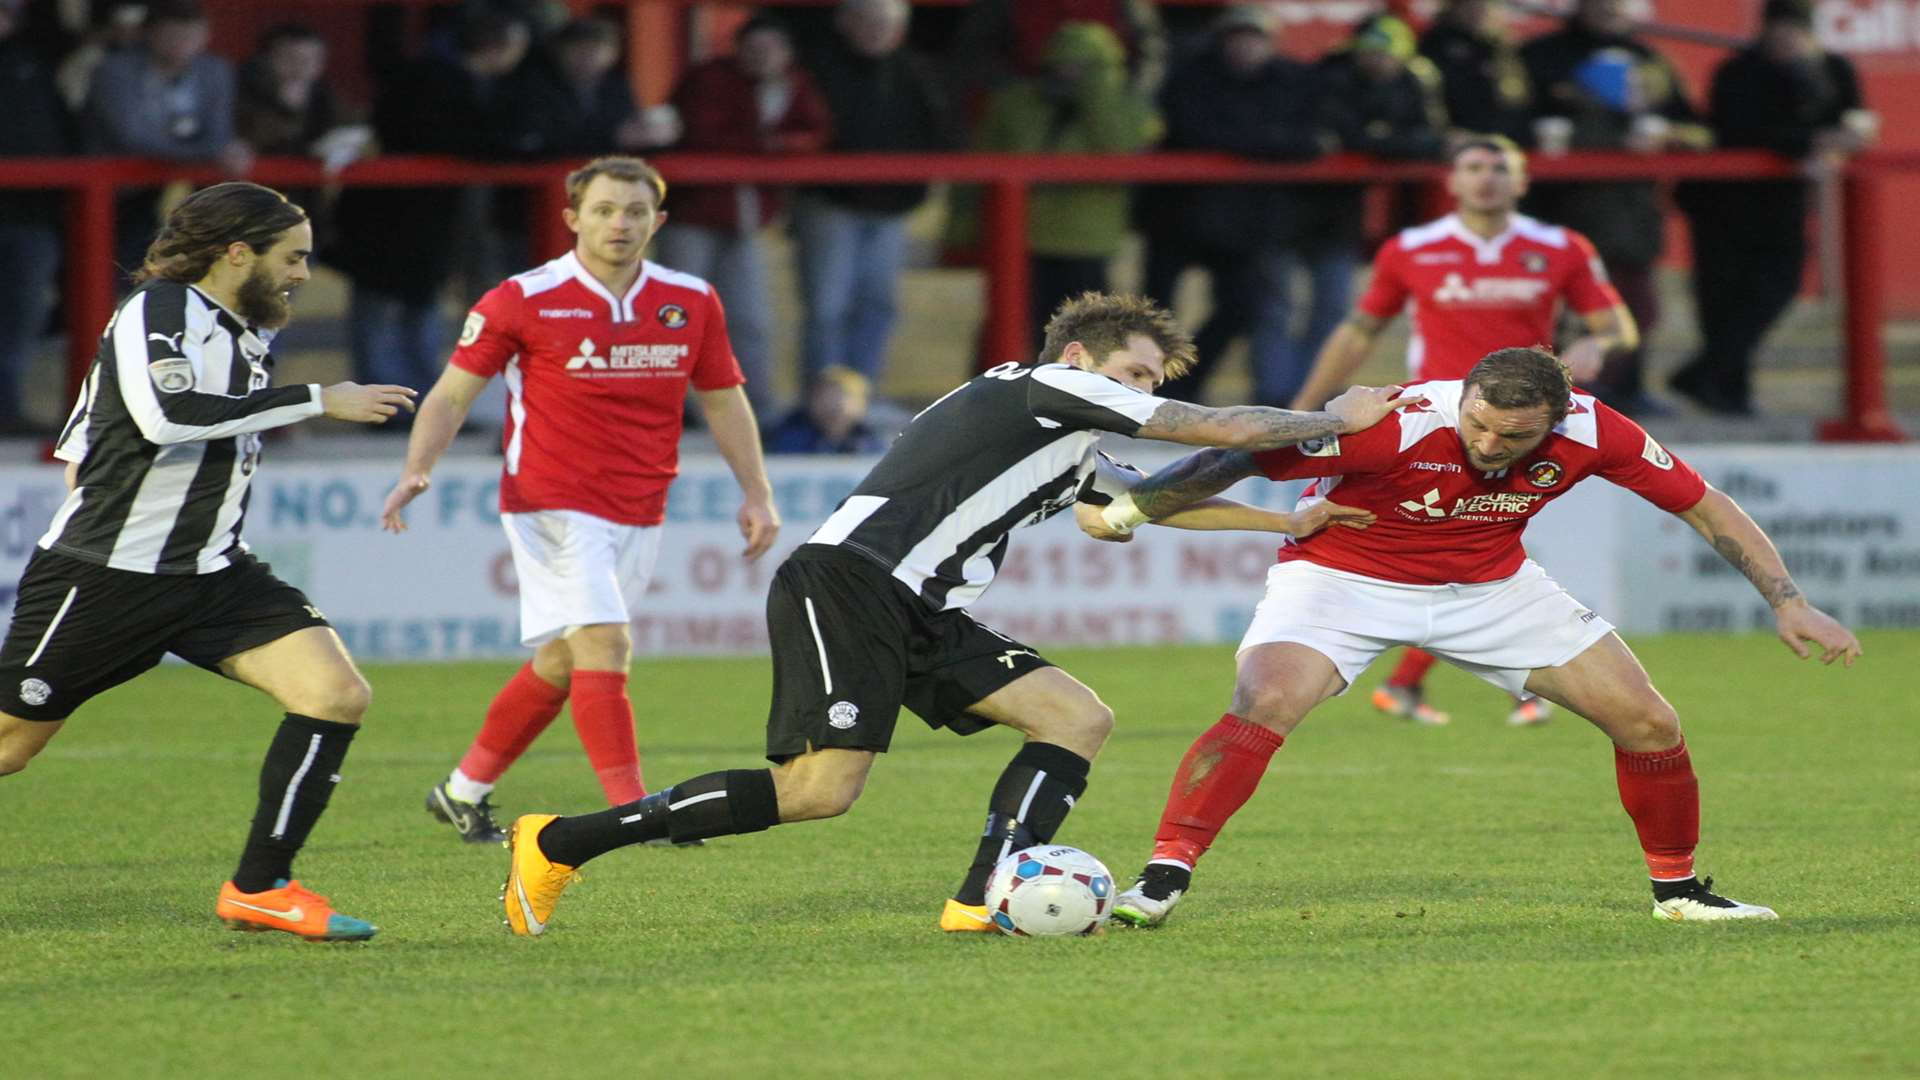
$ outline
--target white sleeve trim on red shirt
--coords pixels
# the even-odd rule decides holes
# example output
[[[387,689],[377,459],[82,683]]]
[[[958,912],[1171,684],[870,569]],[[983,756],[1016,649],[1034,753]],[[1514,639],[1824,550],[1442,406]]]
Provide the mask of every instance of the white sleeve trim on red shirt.
[[[1397,237],[1402,249],[1408,251],[1447,239],[1455,234],[1456,220],[1454,215],[1450,214],[1437,220],[1403,229]]]
[[[513,276],[509,280],[519,285],[523,299],[554,289],[574,277],[569,261],[573,256],[569,255],[552,260],[540,266]]]
[[[1575,392],[1571,398],[1573,406],[1562,422],[1553,429],[1553,433],[1594,449],[1599,449],[1597,401],[1592,396]]]
[[[676,270],[649,261],[645,264],[647,276],[659,281],[686,288],[706,294],[711,294],[713,290],[710,282],[696,275]]]
[[[1558,249],[1569,247],[1568,230],[1562,226],[1552,225],[1526,215],[1515,213],[1510,218],[1512,231],[1534,242]]]
[[[1464,382],[1459,380],[1420,383],[1407,387],[1408,392],[1421,394],[1428,399],[1428,404],[1416,411],[1402,411],[1396,414],[1400,428],[1399,452],[1404,452],[1412,446],[1438,430],[1457,427],[1459,422],[1460,404]]]

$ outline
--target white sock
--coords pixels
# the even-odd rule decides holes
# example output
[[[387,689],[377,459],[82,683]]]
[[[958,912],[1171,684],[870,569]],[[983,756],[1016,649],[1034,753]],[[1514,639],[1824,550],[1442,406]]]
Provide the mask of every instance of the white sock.
[[[458,801],[468,803],[477,803],[488,795],[495,788],[492,783],[479,781],[467,776],[457,767],[450,775],[447,782],[447,790],[450,797]]]

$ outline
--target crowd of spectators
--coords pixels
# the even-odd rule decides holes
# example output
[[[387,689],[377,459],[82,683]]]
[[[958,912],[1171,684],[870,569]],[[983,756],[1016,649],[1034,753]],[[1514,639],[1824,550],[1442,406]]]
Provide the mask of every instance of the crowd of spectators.
[[[1818,48],[1805,0],[1768,0],[1755,42],[1725,59],[1699,107],[1670,62],[1627,16],[1626,0],[1579,0],[1562,26],[1519,42],[1501,0],[1447,0],[1423,33],[1394,15],[1371,16],[1317,61],[1290,57],[1269,4],[1222,8],[1182,20],[1144,0],[978,0],[953,19],[947,56],[914,48],[908,0],[844,0],[831,9],[775,8],[747,20],[722,55],[688,67],[669,101],[644,107],[627,75],[624,27],[533,0],[463,0],[412,49],[382,41],[369,102],[338,101],[327,74],[327,41],[305,25],[273,26],[240,65],[209,51],[209,16],[195,0],[0,0],[0,157],[103,153],[215,164],[243,176],[257,155],[311,155],[336,170],[369,153],[532,159],[678,149],[765,153],[867,151],[1135,152],[1216,149],[1285,162],[1350,151],[1390,159],[1438,159],[1466,133],[1501,133],[1541,153],[1763,147],[1797,159],[1824,160],[1860,149],[1873,135],[1850,64]],[[1033,309],[1039,317],[1076,291],[1108,287],[1113,261],[1134,232],[1144,240],[1144,290],[1171,303],[1188,268],[1207,270],[1213,307],[1198,336],[1203,359],[1246,340],[1256,401],[1285,404],[1346,309],[1373,223],[1359,185],[1054,187],[1034,191],[1029,235]],[[767,230],[790,228],[801,303],[799,405],[779,426],[785,446],[864,448],[864,429],[835,418],[882,379],[897,319],[896,288],[909,254],[908,217],[930,197],[925,185],[844,185],[785,190],[759,185],[675,189],[656,258],[716,283],[759,414],[779,418]],[[315,210],[322,260],[350,279],[349,339],[357,371],[372,381],[430,386],[450,347],[448,300],[534,263],[520,192],[354,187],[298,194]],[[1683,185],[1677,200],[1692,224],[1702,351],[1672,380],[1673,389],[1712,413],[1750,413],[1752,353],[1795,294],[1805,254],[1806,182]],[[1588,234],[1645,333],[1659,318],[1653,269],[1663,253],[1665,194],[1653,180],[1539,185],[1528,212]],[[59,258],[58,194],[0,191],[0,279],[0,337],[0,429],[21,426],[18,374],[49,319]],[[119,266],[135,267],[168,191],[130,192],[118,208]],[[1638,353],[1615,358],[1591,388],[1627,411],[1656,412]],[[973,239],[977,210],[964,190],[954,194],[946,239],[957,251]],[[1169,392],[1197,396],[1211,371],[1204,363]],[[52,27],[54,10],[87,12],[84,26]]]

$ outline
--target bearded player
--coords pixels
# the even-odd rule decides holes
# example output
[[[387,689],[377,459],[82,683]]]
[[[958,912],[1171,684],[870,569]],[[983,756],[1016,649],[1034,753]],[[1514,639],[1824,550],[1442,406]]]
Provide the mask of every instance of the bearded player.
[[[1620,798],[1637,831],[1652,884],[1655,917],[1676,921],[1776,918],[1771,908],[1724,899],[1693,873],[1699,818],[1699,791],[1678,717],[1607,621],[1571,597],[1521,551],[1525,523],[1543,506],[1591,475],[1622,485],[1689,524],[1751,581],[1775,612],[1779,637],[1797,654],[1852,664],[1862,650],[1852,632],[1807,603],[1767,536],[1739,506],[1625,417],[1572,388],[1564,367],[1545,350],[1513,348],[1491,353],[1461,381],[1430,382],[1407,388],[1429,402],[1355,434],[1265,452],[1203,451],[1163,470],[1108,506],[1090,532],[1108,539],[1250,476],[1315,480],[1301,497],[1304,505],[1329,497],[1379,515],[1367,531],[1336,529],[1284,543],[1238,654],[1232,709],[1193,744],[1176,771],[1150,859],[1137,882],[1116,901],[1114,917],[1138,926],[1159,925],[1189,889],[1193,869],[1229,818],[1249,799],[1287,735],[1320,703],[1347,690],[1372,660],[1394,644],[1418,644],[1513,694],[1538,694],[1589,720],[1612,740]]]
[[[1497,349],[1553,342],[1556,320],[1563,305],[1579,315],[1585,334],[1569,345],[1564,355],[1576,383],[1594,377],[1609,356],[1631,352],[1639,342],[1634,318],[1608,279],[1592,243],[1578,232],[1538,221],[1515,211],[1528,186],[1525,156],[1512,141],[1497,135],[1465,141],[1454,152],[1448,186],[1457,203],[1455,213],[1396,235],[1376,255],[1369,288],[1345,323],[1330,337],[1292,408],[1313,409],[1347,384],[1388,322],[1405,308],[1413,324],[1407,359],[1411,382],[1463,379],[1478,359]],[[1386,683],[1372,694],[1373,705],[1383,712],[1433,726],[1448,723],[1449,716],[1426,702],[1422,684],[1436,658],[1421,649],[1409,649]],[[1551,708],[1541,698],[1516,701],[1508,722],[1520,727],[1545,721]]]

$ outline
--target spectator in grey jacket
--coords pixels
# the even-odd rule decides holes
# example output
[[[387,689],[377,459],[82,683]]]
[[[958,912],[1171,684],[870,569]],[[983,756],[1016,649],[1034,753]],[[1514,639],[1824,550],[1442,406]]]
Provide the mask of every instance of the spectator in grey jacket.
[[[218,162],[237,176],[251,169],[252,153],[234,134],[235,77],[230,63],[207,52],[209,25],[196,0],[165,0],[150,7],[139,48],[107,55],[94,71],[86,109],[89,145],[94,152],[188,162]],[[150,191],[124,197],[118,207],[116,255],[119,265],[131,270],[139,265],[156,225],[157,196]]]

